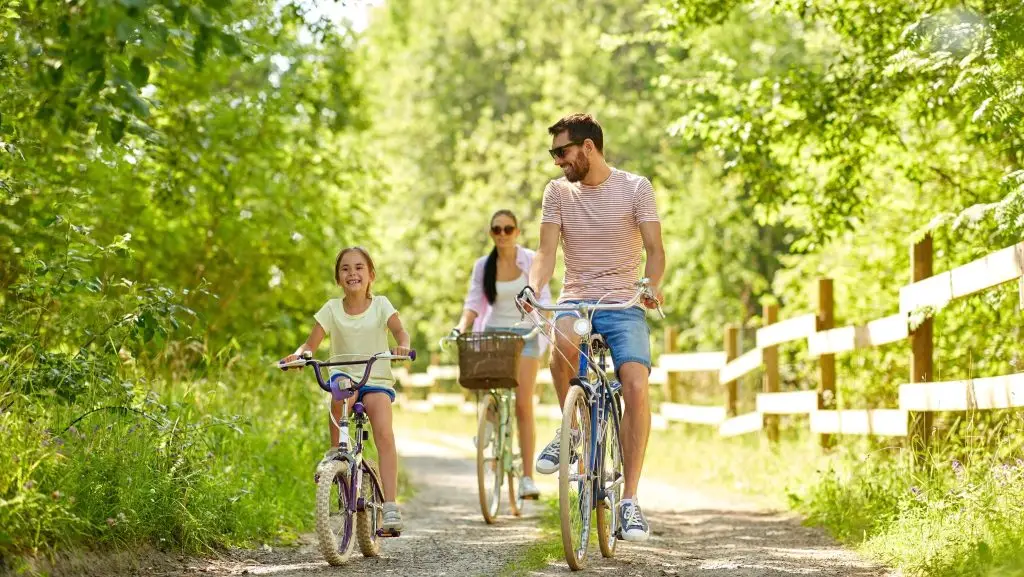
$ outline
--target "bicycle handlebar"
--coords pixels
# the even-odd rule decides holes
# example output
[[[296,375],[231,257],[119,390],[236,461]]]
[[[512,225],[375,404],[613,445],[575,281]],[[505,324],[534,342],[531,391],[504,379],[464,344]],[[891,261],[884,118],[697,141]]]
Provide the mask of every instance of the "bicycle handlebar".
[[[365,364],[364,374],[358,381],[351,375],[343,371],[339,371],[340,375],[347,379],[352,385],[344,388],[354,390],[363,386],[369,379],[373,364],[379,360],[391,361],[396,360],[416,360],[416,351],[411,349],[409,355],[395,355],[388,352],[377,353],[364,360],[350,361],[321,362],[313,359],[311,351],[304,351],[301,359],[289,362],[278,362],[277,366],[283,370],[308,366],[312,366],[320,388],[326,392],[337,393],[341,390],[335,383],[335,379],[330,379],[331,383],[325,383],[320,369],[324,367],[343,366]]]
[[[636,306],[644,298],[658,302],[657,309],[661,317],[665,316],[660,303],[656,298],[650,286],[650,279],[644,278],[636,282],[637,291],[632,298],[625,302],[619,303],[583,303],[556,305],[541,305],[532,290],[524,293],[516,297],[516,304],[522,314],[527,314],[523,302],[538,310],[546,312],[559,312],[613,310],[624,310]]]

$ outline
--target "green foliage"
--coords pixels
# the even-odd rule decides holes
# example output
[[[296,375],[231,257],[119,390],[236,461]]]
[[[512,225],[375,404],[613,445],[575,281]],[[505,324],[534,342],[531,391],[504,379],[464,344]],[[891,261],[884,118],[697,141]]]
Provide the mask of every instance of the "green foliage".
[[[1024,462],[1007,458],[1004,451],[993,452],[975,443],[950,442],[946,448],[932,454],[933,467],[924,472],[913,467],[909,460],[874,458],[865,462],[845,462],[827,471],[819,482],[802,496],[793,496],[794,507],[808,515],[808,521],[825,526],[842,539],[860,543],[866,552],[909,575],[960,576],[1019,575],[1024,569],[1020,559],[1024,548],[1024,526],[1021,522],[1021,489],[1024,478]]]
[[[17,556],[95,543],[104,546],[152,545],[190,551],[260,539],[285,538],[310,524],[310,471],[328,441],[315,389],[270,377],[262,350],[291,351],[309,329],[311,315],[332,291],[331,263],[340,246],[365,238],[354,225],[364,219],[372,168],[358,150],[366,118],[352,58],[354,41],[349,32],[308,17],[304,9],[290,4],[170,1],[43,2],[9,0],[0,4],[0,413],[0,461],[16,464],[0,472],[0,565],[15,565]]]
[[[261,373],[260,364],[246,363],[199,380],[153,381],[133,369],[120,373],[125,380],[106,386],[92,386],[72,402],[43,404],[26,395],[7,392],[0,424],[6,442],[0,452],[5,462],[14,464],[0,473],[0,554],[50,551],[84,541],[111,546],[128,546],[149,542],[162,547],[195,552],[216,543],[247,543],[254,539],[280,538],[311,523],[312,495],[309,476],[326,443],[327,431],[308,424],[320,421],[327,404],[310,389],[278,377],[257,386],[239,375]],[[85,378],[101,379],[103,374],[90,373]]]

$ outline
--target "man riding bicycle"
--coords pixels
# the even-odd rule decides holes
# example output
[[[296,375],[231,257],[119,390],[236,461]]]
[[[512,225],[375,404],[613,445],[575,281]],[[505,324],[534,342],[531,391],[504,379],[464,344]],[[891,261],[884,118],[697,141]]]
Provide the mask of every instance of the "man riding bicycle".
[[[659,285],[665,270],[665,255],[653,188],[647,178],[608,166],[603,154],[603,129],[589,114],[574,114],[564,117],[548,129],[553,138],[550,154],[565,176],[547,184],[543,198],[539,248],[531,266],[528,284],[523,290],[538,293],[538,287],[545,287],[553,276],[559,240],[564,251],[565,277],[559,303],[598,302],[625,302],[632,298],[644,250],[647,255],[645,274],[658,301],[644,300],[646,308],[656,308],[662,299]],[[650,430],[651,419],[648,386],[651,363],[649,331],[644,310],[638,307],[620,311],[596,311],[592,320],[595,332],[601,334],[611,350],[625,405],[621,434],[624,477],[623,497],[619,511],[623,540],[642,541],[649,537],[649,527],[637,502],[637,490]],[[556,315],[556,335],[550,370],[560,403],[564,406],[570,379],[575,375],[579,360],[579,338],[572,330],[573,312]],[[559,469],[560,430],[538,457],[535,469],[541,474],[551,474]]]

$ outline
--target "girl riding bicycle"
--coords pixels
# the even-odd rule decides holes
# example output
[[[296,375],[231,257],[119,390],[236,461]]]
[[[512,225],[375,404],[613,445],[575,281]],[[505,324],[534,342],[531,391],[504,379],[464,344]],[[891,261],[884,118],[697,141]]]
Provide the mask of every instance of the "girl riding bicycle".
[[[490,233],[495,246],[489,255],[479,258],[474,265],[462,317],[450,336],[456,336],[471,329],[475,331],[507,331],[526,335],[531,329],[516,327],[521,317],[515,303],[515,296],[525,287],[534,252],[518,245],[519,230],[516,216],[510,210],[498,210],[490,220]],[[516,414],[524,471],[520,486],[521,497],[533,499],[539,497],[539,491],[532,479],[535,442],[533,406],[534,389],[541,355],[546,347],[545,339],[535,336],[527,340],[521,353],[516,394]],[[551,297],[549,288],[545,286],[541,293],[541,301],[549,304]]]
[[[331,356],[368,356],[388,350],[387,330],[390,330],[398,345],[392,352],[397,355],[408,355],[410,350],[410,337],[403,327],[397,311],[386,297],[372,294],[371,287],[375,277],[375,266],[369,254],[363,247],[348,247],[339,252],[335,266],[335,281],[343,289],[344,297],[331,299],[314,315],[315,323],[306,341],[292,354],[282,359],[283,364],[297,360],[306,351],[315,352],[325,336],[330,337]],[[384,495],[383,529],[390,531],[402,531],[402,518],[396,502],[397,488],[397,454],[392,424],[392,404],[395,399],[394,380],[389,363],[381,362],[373,365],[370,379],[349,402],[362,402],[370,422],[380,461],[379,465]],[[331,450],[326,453],[322,463],[333,459],[338,449],[340,433],[335,423],[341,418],[342,402],[332,402],[331,410],[333,417],[330,423]]]

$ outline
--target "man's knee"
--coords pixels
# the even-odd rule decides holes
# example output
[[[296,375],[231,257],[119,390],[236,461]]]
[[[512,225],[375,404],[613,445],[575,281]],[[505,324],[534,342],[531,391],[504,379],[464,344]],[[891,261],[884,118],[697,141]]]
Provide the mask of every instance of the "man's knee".
[[[628,398],[646,399],[649,395],[649,376],[647,367],[641,363],[635,362],[627,362],[619,369],[619,379],[622,386],[623,395]]]

